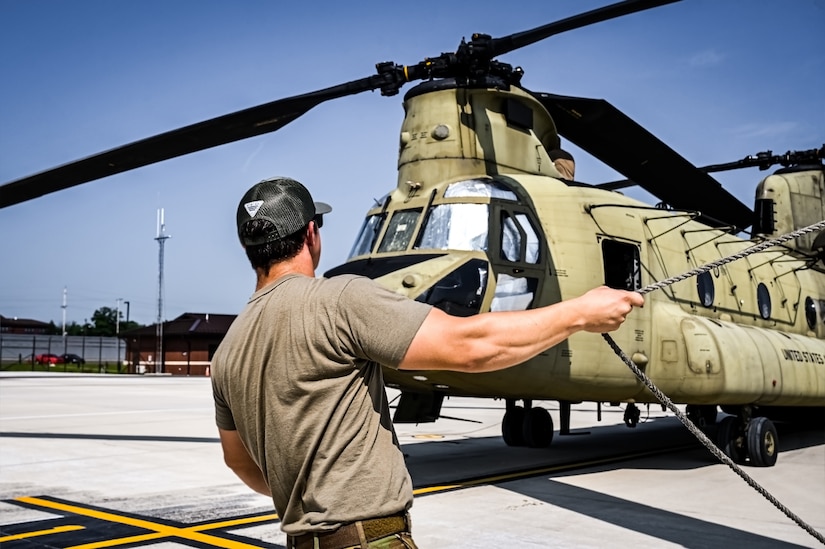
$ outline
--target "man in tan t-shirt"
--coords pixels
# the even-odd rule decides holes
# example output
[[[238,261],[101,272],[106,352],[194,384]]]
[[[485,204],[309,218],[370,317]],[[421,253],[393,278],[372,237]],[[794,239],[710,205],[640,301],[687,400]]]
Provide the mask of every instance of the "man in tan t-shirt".
[[[290,548],[334,549],[356,546],[376,548],[414,548],[407,512],[412,504],[412,485],[390,418],[381,367],[415,370],[494,371],[521,363],[581,330],[602,333],[617,329],[634,307],[644,304],[638,293],[598,288],[574,299],[527,311],[486,313],[469,317],[453,317],[436,308],[400,296],[363,277],[344,275],[328,279],[314,277],[320,259],[322,215],[332,210],[327,204],[314,202],[306,187],[289,178],[276,178],[257,183],[242,198],[237,213],[239,236],[256,275],[256,290],[215,353],[211,369],[217,424],[226,463],[251,489],[272,497]]]

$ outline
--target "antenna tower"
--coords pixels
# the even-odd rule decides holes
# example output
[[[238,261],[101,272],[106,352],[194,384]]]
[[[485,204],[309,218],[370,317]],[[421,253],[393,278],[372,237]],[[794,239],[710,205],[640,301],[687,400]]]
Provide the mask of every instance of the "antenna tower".
[[[67,300],[67,287],[64,286],[62,303],[61,307],[62,311],[62,330],[63,348],[63,352],[66,353],[67,351],[67,339],[66,322]]]
[[[164,209],[160,208],[157,212],[157,235],[155,239],[159,245],[158,278],[158,313],[156,327],[156,346],[155,373],[162,374],[164,365],[163,354],[163,284],[164,262],[164,249],[165,241],[172,236],[165,234]]]

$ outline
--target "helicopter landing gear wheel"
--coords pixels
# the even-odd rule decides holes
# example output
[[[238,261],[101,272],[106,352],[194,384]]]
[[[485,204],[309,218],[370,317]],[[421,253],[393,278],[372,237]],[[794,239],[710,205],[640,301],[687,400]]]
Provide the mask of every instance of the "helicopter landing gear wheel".
[[[746,450],[744,442],[744,437],[741,420],[737,417],[731,416],[727,416],[720,422],[717,434],[717,445],[722,452],[726,455],[734,462],[739,464],[744,463],[745,459]]]
[[[539,407],[527,410],[524,417],[523,428],[523,438],[526,445],[532,448],[544,448],[550,445],[552,440],[554,427],[551,415],[546,409]]]
[[[635,428],[638,424],[640,418],[641,412],[639,408],[635,404],[631,402],[627,406],[624,412],[624,422],[628,428]]]
[[[768,467],[775,465],[778,455],[778,438],[776,429],[772,422],[766,417],[756,417],[749,422],[746,435],[748,454],[750,462],[753,466]]]
[[[508,402],[507,410],[502,421],[502,436],[505,443],[509,446],[523,446],[525,443],[523,433],[523,428],[525,416],[525,411],[523,407],[514,405],[510,406]]]

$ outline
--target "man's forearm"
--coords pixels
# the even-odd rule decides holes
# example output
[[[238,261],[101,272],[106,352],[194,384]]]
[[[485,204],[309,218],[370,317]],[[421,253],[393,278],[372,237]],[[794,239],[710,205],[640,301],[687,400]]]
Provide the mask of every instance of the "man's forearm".
[[[246,467],[232,467],[230,464],[230,467],[237,476],[251,489],[265,496],[271,496],[271,492],[269,486],[264,477],[260,469],[256,466],[254,468]]]
[[[262,471],[246,450],[236,430],[227,430],[219,428],[219,434],[224,457],[225,464],[249,487],[253,490],[263,495],[271,496],[271,491]]]

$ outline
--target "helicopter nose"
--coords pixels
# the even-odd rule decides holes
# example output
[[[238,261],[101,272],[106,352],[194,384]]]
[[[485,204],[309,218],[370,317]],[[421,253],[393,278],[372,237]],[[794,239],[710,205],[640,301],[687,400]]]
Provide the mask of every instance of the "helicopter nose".
[[[470,316],[479,313],[485,295],[489,268],[487,262],[481,259],[475,258],[464,263],[438,280],[418,296],[415,300],[432,305],[454,316]],[[404,281],[409,277],[412,282],[416,275],[406,275]]]

